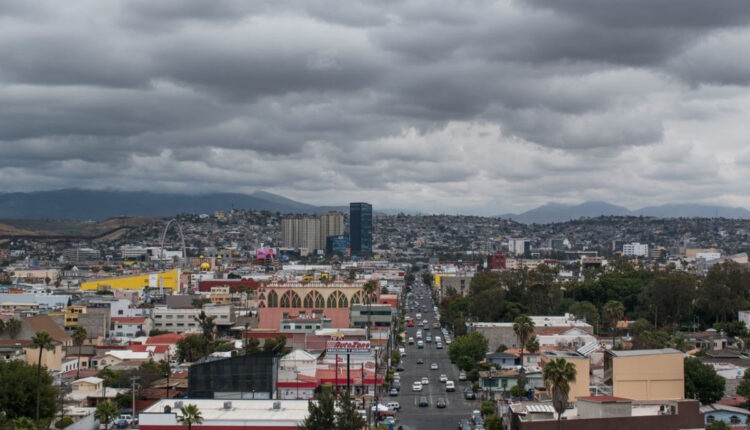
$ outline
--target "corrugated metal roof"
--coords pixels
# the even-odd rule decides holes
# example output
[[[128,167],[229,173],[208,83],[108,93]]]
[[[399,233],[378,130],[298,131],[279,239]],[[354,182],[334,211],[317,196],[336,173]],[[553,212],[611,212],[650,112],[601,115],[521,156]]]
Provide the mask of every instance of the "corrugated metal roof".
[[[528,404],[530,405],[526,405],[526,410],[527,412],[536,413],[555,413],[554,407],[552,405],[546,404]]]
[[[577,352],[587,357],[588,357],[594,352],[600,351],[601,347],[600,343],[596,342],[591,342],[584,345],[577,350]]]

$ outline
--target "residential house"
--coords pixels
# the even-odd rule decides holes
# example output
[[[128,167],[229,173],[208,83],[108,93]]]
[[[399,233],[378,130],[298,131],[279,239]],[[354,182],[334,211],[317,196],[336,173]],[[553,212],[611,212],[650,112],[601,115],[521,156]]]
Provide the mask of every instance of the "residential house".
[[[153,326],[150,318],[141,316],[137,317],[112,317],[112,327],[111,332],[114,337],[130,339],[146,335],[150,332]]]
[[[750,422],[750,410],[744,408],[716,403],[718,404],[706,405],[701,407],[700,410],[703,414],[705,419],[705,425],[708,425],[718,421],[722,421],[729,425],[734,426]]]

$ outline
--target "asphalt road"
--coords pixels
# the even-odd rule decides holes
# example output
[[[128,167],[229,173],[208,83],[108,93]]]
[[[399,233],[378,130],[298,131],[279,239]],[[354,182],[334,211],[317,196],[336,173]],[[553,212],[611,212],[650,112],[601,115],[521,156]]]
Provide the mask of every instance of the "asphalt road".
[[[460,419],[469,419],[472,409],[479,409],[479,401],[466,401],[463,394],[464,387],[470,382],[457,380],[459,371],[450,361],[448,354],[448,347],[444,342],[443,349],[437,349],[434,340],[435,336],[443,337],[441,330],[432,328],[432,324],[437,321],[429,292],[421,285],[414,289],[415,296],[420,294],[424,297],[419,303],[428,311],[424,312],[411,310],[405,313],[415,319],[416,312],[422,313],[422,319],[427,319],[431,330],[422,334],[430,333],[433,338],[433,343],[425,343],[425,349],[418,349],[416,345],[406,345],[407,356],[403,359],[406,370],[401,372],[401,390],[398,396],[383,398],[384,402],[394,400],[399,402],[401,406],[397,425],[407,425],[414,430],[456,429]],[[446,392],[444,383],[439,382],[439,376],[443,373],[456,383],[456,392]],[[429,384],[425,385],[422,392],[413,392],[411,388],[413,382],[421,380],[425,376],[429,376]],[[420,396],[427,396],[430,407],[418,407],[418,401]],[[436,408],[436,400],[441,397],[446,398],[447,408]],[[412,337],[416,338],[417,327],[407,327],[407,338]],[[438,363],[439,370],[430,370],[431,363]],[[417,358],[424,358],[424,364],[416,364]]]

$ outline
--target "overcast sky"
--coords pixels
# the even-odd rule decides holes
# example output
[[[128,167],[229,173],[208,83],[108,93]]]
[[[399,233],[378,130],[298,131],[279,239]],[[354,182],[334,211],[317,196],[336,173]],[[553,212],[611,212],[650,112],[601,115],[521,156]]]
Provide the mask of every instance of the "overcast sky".
[[[313,204],[340,204],[355,200],[372,202],[376,207],[455,213],[496,214],[521,211],[551,201],[573,203],[598,199],[635,209],[649,204],[695,202],[750,207],[750,0],[586,0],[344,1],[96,0],[0,1],[0,183],[3,191],[36,191],[69,187],[180,192],[251,192],[261,189]]]

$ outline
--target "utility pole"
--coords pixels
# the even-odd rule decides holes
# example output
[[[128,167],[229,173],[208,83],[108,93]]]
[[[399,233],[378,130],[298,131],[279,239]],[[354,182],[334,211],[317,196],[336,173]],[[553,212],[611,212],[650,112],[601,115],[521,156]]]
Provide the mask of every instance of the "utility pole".
[[[60,420],[61,424],[64,420],[64,399],[66,392],[66,384],[68,384],[61,379],[60,386],[60,407],[61,413]]]
[[[136,411],[136,383],[141,378],[137,376],[133,376],[132,378],[131,376],[132,390],[132,405],[131,424],[131,428],[132,428],[134,421],[135,423]]]
[[[171,368],[170,360],[169,347],[168,347],[166,352],[167,364],[166,386],[166,399],[169,399],[170,382]]]

